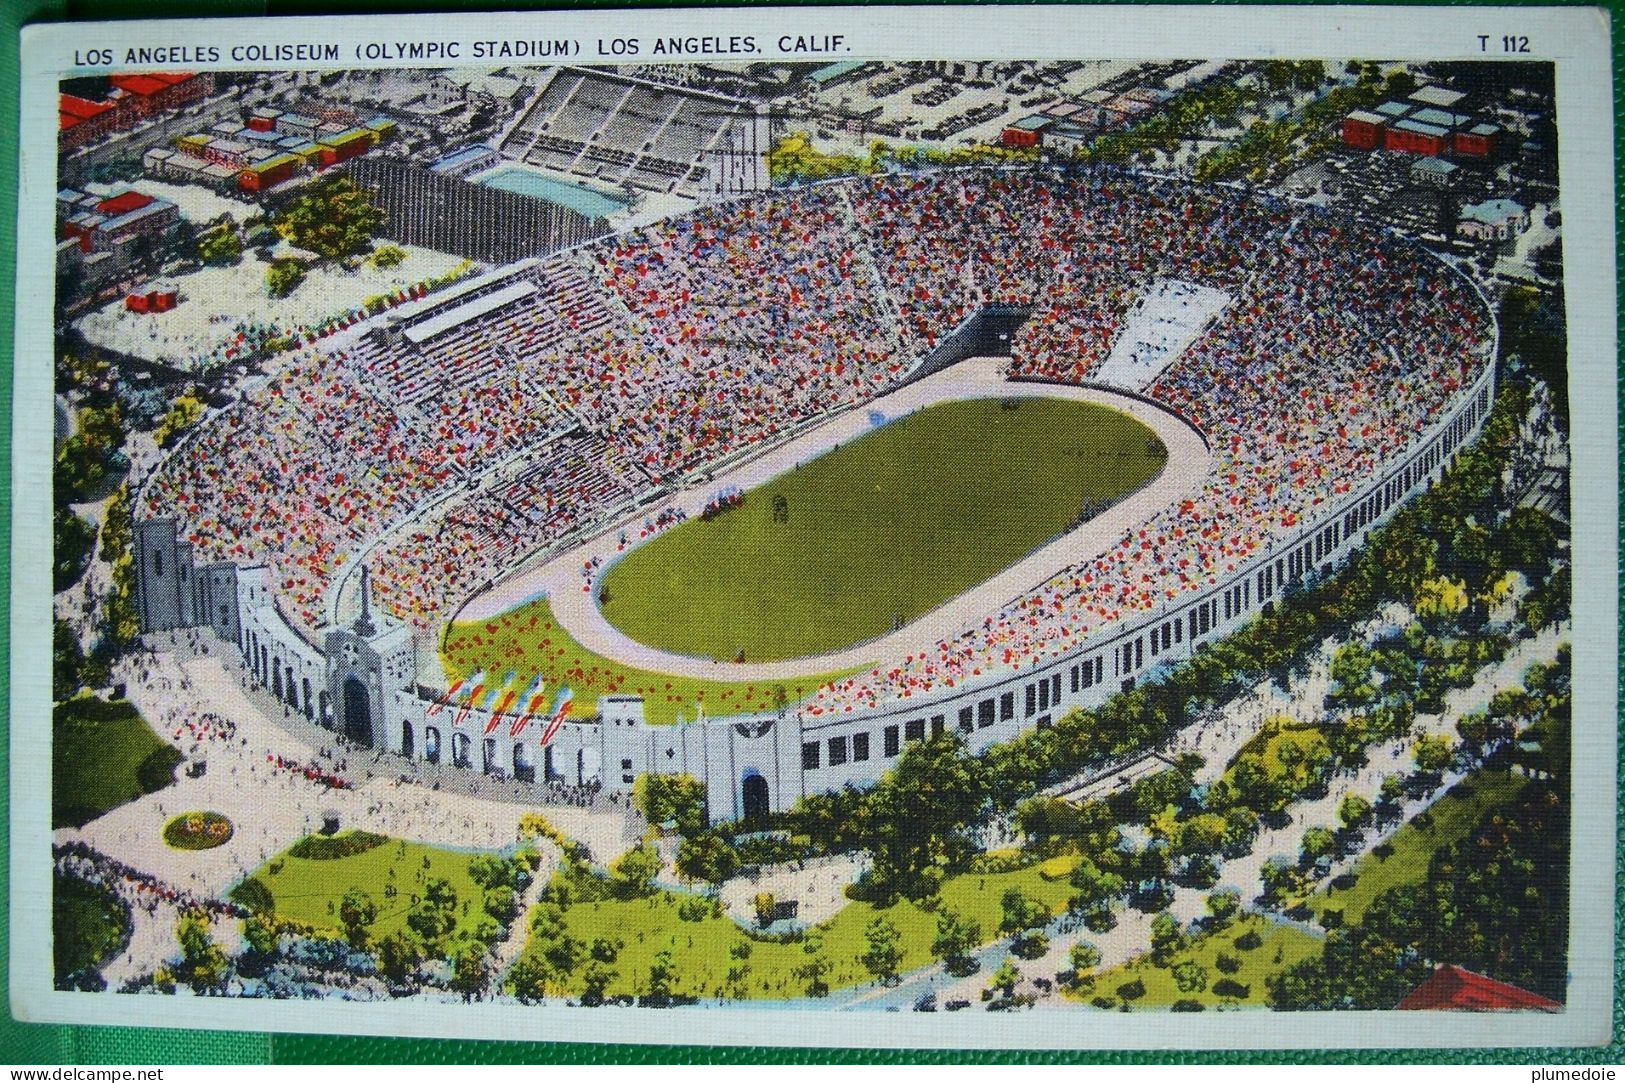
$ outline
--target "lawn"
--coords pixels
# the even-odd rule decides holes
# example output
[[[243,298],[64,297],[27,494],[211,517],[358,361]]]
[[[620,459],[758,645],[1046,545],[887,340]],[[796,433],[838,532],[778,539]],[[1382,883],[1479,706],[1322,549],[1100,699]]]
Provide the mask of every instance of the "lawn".
[[[748,972],[740,989],[728,991],[748,999],[782,999],[806,996],[807,979],[797,972],[811,959],[802,942],[780,943],[751,938],[732,918],[707,916],[695,922],[679,917],[680,894],[661,890],[646,898],[575,903],[564,910],[567,933],[587,945],[599,938],[621,942],[617,959],[610,965],[618,974],[607,990],[607,995],[636,994],[646,988],[654,955],[670,949],[675,965],[674,994],[713,998],[727,989],[729,968],[740,965],[729,950],[749,942]],[[833,968],[824,979],[832,990],[871,982],[874,978],[859,959],[867,947],[866,928],[877,917],[884,917],[899,929],[902,952],[900,974],[934,963],[930,948],[936,934],[936,916],[905,900],[884,909],[865,902],[850,902],[815,931]],[[1002,895],[1013,886],[1057,913],[1073,891],[1065,878],[1045,880],[1036,866],[1011,872],[961,875],[950,878],[941,889],[942,905],[980,922],[984,943],[998,938]],[[572,975],[577,993],[586,963],[582,963]]]
[[[1267,1001],[1266,978],[1320,952],[1322,940],[1297,927],[1275,923],[1256,914],[1243,914],[1222,930],[1194,935],[1186,947],[1170,957],[1168,967],[1157,966],[1147,954],[1095,976],[1091,984],[1067,992],[1069,997],[1086,1001],[1105,996],[1117,1007],[1125,1001],[1119,988],[1137,982],[1145,989],[1142,995],[1127,999],[1132,1008],[1167,1008],[1181,1000],[1194,1000],[1206,1006],[1264,1006]],[[1194,961],[1206,983],[1204,989],[1180,990],[1174,968]],[[1218,956],[1223,953],[1240,965],[1230,974],[1218,967]],[[1236,943],[1249,933],[1256,934],[1259,944],[1247,949]],[[1236,983],[1233,987],[1219,986],[1220,981]]]
[[[81,826],[114,808],[172,784],[174,767],[183,759],[181,753],[160,739],[128,701],[82,697],[58,704],[53,711],[52,772],[52,827]]]
[[[378,913],[368,932],[374,941],[402,928],[415,898],[421,898],[426,881],[440,877],[450,882],[458,900],[458,924],[449,939],[472,933],[482,914],[483,889],[469,875],[469,865],[481,853],[453,850],[383,837],[347,833],[332,837],[341,846],[346,839],[383,840],[378,844],[345,856],[322,858],[292,856],[301,842],[275,856],[250,875],[261,887],[239,885],[232,895],[247,905],[270,909],[282,917],[324,929],[340,931],[339,904],[346,892],[355,886],[370,894]]]
[[[699,704],[709,713],[723,715],[771,709],[778,700],[780,687],[786,703],[796,702],[850,671],[808,676],[781,683],[741,682],[681,677],[626,666],[589,651],[556,625],[547,599],[534,600],[489,621],[454,622],[448,630],[441,659],[450,682],[478,672],[498,675],[487,691],[493,704],[506,697],[503,687],[522,694],[534,675],[541,674],[547,685],[546,703],[551,703],[552,690],[567,684],[573,691],[572,717],[583,718],[597,714],[596,697],[613,693],[642,695],[647,722],[670,725],[681,711],[687,719],[697,718]]]
[[[1087,505],[1096,513],[1162,472],[1167,451],[1149,429],[1127,415],[1097,404],[1057,399],[979,400],[944,403],[887,423],[744,494],[744,503],[708,519],[694,518],[628,553],[604,575],[603,614],[617,628],[640,642],[690,656],[762,662],[824,653],[865,641],[921,616],[1003,569],[1074,525]]]
[[[1426,812],[1406,823],[1387,839],[1383,857],[1373,852],[1362,857],[1351,872],[1356,879],[1352,886],[1341,889],[1329,887],[1304,901],[1318,916],[1329,910],[1342,910],[1345,924],[1358,924],[1373,901],[1388,889],[1425,882],[1432,854],[1466,837],[1487,812],[1511,805],[1526,783],[1522,776],[1482,769],[1463,780],[1432,804]]]
[[[125,906],[107,890],[74,877],[55,875],[53,879],[53,952],[56,977],[59,981],[74,973],[99,966],[123,945],[129,926],[129,914]]]

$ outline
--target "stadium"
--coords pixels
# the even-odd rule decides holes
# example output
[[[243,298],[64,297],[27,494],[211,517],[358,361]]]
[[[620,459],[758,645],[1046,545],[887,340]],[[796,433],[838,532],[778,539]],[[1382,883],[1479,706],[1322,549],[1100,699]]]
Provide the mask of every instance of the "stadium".
[[[714,820],[789,808],[801,795],[877,780],[910,740],[953,729],[978,750],[1145,680],[1337,564],[1409,497],[1433,483],[1485,420],[1494,394],[1495,320],[1471,282],[1421,248],[1352,220],[1252,193],[1116,172],[981,168],[846,179],[747,196],[476,276],[289,354],[181,441],[145,483],[137,503],[137,600],[144,631],[208,626],[289,709],[363,746],[530,783],[628,790],[641,773],[687,773],[704,780]]]

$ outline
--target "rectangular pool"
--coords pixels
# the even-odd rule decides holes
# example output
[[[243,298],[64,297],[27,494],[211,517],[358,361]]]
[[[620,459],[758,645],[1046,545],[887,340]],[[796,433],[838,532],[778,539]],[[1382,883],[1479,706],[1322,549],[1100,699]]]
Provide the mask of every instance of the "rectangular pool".
[[[524,167],[511,165],[499,167],[474,179],[477,183],[558,204],[592,218],[603,218],[623,210],[630,204],[628,200],[592,188],[547,176]]]

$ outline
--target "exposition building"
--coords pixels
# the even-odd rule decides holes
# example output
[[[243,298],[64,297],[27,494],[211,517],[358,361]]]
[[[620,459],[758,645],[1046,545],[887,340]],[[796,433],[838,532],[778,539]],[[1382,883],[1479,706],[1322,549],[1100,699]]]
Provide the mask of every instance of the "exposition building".
[[[199,626],[236,647],[252,677],[293,710],[358,744],[532,783],[630,788],[639,773],[687,773],[704,780],[713,819],[788,808],[802,795],[877,780],[911,739],[955,729],[974,751],[1103,700],[1231,631],[1305,581],[1328,573],[1409,498],[1435,482],[1486,419],[1494,396],[1495,325],[1487,304],[1468,280],[1421,248],[1357,222],[1251,193],[1117,173],[978,169],[851,179],[752,196],[481,275],[275,362],[266,382],[204,420],[145,482],[137,506],[137,595],[144,631]],[[562,553],[615,525],[656,514],[681,485],[757,454],[969,355],[1005,355],[1009,381],[1106,388],[1155,407],[1199,435],[1209,458],[1199,489],[917,654],[890,659],[771,711],[652,726],[638,696],[602,696],[591,715],[549,730],[513,699],[481,698],[435,677],[434,638],[463,602],[535,554]]]

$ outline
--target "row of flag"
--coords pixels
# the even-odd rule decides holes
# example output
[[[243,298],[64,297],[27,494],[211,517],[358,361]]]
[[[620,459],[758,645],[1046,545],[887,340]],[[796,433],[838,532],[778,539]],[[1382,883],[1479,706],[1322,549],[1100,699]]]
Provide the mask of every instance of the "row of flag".
[[[539,674],[522,690],[513,687],[514,674],[508,673],[500,684],[489,687],[482,671],[453,682],[442,696],[428,707],[426,714],[432,718],[449,709],[453,710],[453,727],[461,728],[475,709],[489,712],[483,734],[489,736],[498,731],[505,717],[509,724],[509,738],[522,738],[531,722],[543,717],[539,712],[546,701],[545,683]],[[573,694],[569,686],[560,686],[542,724],[540,744],[545,747],[557,734],[572,706]]]

